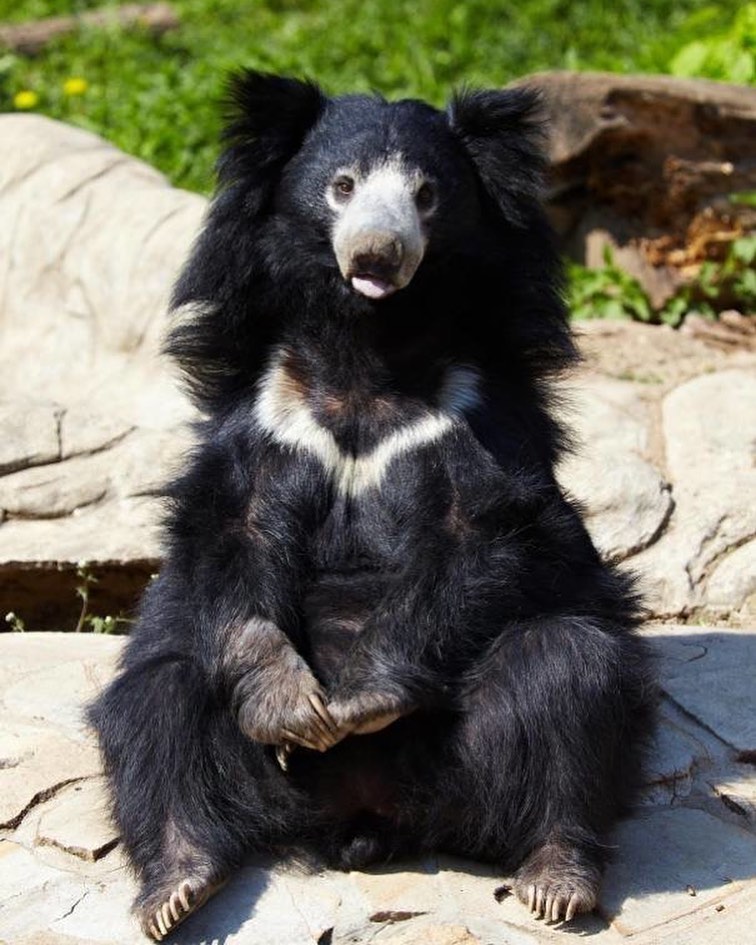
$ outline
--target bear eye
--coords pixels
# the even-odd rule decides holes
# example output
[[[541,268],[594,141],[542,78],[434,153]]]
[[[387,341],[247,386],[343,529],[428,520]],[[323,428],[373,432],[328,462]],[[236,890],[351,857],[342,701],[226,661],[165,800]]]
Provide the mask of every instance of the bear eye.
[[[435,190],[432,185],[426,182],[421,185],[415,196],[416,205],[421,210],[427,211],[434,205],[436,198]]]
[[[342,200],[350,197],[354,191],[355,183],[354,179],[347,175],[341,175],[335,179],[333,186],[336,196]]]

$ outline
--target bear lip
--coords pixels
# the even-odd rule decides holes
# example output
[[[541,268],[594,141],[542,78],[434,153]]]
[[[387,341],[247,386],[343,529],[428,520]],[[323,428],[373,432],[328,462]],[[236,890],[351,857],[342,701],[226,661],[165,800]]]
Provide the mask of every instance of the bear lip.
[[[361,274],[352,276],[351,281],[352,287],[361,294],[371,299],[379,300],[386,297],[394,293],[397,288],[394,284],[371,274]]]

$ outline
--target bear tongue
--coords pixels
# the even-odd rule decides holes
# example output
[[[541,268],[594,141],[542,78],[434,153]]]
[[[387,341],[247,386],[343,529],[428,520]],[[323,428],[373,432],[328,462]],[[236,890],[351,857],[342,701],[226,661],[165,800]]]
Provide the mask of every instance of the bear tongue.
[[[354,289],[361,294],[372,299],[381,299],[391,294],[395,291],[396,287],[392,284],[375,276],[369,275],[353,276],[351,282]]]

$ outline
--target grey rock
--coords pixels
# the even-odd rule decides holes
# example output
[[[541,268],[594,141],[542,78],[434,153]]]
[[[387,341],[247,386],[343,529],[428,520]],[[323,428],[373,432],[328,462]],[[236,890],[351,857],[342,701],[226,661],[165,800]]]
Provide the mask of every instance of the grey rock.
[[[728,614],[736,608],[745,617],[756,614],[756,541],[750,541],[726,555],[713,567],[706,583],[705,604],[709,610],[722,612]]]
[[[648,459],[650,452],[650,408],[634,385],[604,378],[586,377],[577,385],[567,388],[565,416],[575,433],[578,448],[559,465],[558,478],[563,487],[581,503],[586,511],[586,524],[599,550],[608,559],[621,560],[651,544],[663,530],[672,510],[671,489]]]
[[[708,759],[708,753],[705,745],[690,732],[668,717],[662,715],[646,765],[647,783],[651,785],[663,785],[671,787],[673,797],[677,797],[689,791],[693,770],[696,763]]]
[[[101,456],[77,457],[64,462],[32,467],[0,478],[0,508],[9,515],[19,518],[56,518],[68,515],[80,508],[95,503],[104,496],[108,489],[107,474],[109,466],[108,458]]]
[[[134,426],[116,415],[110,414],[102,410],[96,411],[87,405],[76,404],[67,409],[61,418],[61,459],[67,459],[73,456],[98,452],[106,449],[121,441],[133,430]]]
[[[26,810],[22,820],[13,815],[0,838],[0,938],[14,945],[129,945],[144,941],[129,910],[136,888],[109,823],[98,768],[71,785],[60,780],[71,774],[77,750],[94,751],[81,723],[81,706],[110,676],[124,640],[88,634],[4,634],[0,636],[0,733],[12,744],[1,755],[13,764],[0,769],[0,812]],[[720,809],[747,827],[755,790],[752,766],[728,762],[732,752],[723,751],[713,768],[711,746],[721,742],[665,708],[665,728],[657,744],[652,776],[678,786],[694,777],[709,798],[676,791],[675,805],[709,802],[711,808],[648,806],[620,826],[611,841],[616,854],[600,896],[600,915],[579,918],[571,930],[604,945],[616,945],[630,937],[640,945],[724,945],[745,940],[756,919],[753,864],[756,860],[756,834],[712,814]],[[494,942],[522,945],[563,941],[565,932],[533,919],[512,894],[498,903],[492,892],[503,882],[512,883],[492,866],[445,856],[398,863],[366,872],[306,874],[260,859],[236,873],[225,888],[175,934],[176,945],[223,940],[228,945],[303,945],[330,940],[336,945],[370,941],[454,945]],[[745,685],[750,677],[747,657],[725,648],[731,631],[704,629],[691,639],[691,628],[654,627],[646,631],[661,649],[665,686],[692,672],[711,701],[728,707],[732,680],[718,688],[708,676],[707,659],[721,649],[720,666],[739,670]],[[732,804],[741,805],[747,814],[733,814]]]
[[[660,667],[662,686],[669,696],[688,713],[730,746],[741,751],[756,749],[756,686],[753,681],[756,665],[756,634],[743,628],[725,628],[718,630],[688,625],[659,627],[651,631],[655,647],[660,655]]]
[[[0,214],[5,224],[0,235],[0,255],[10,263],[0,268],[0,319],[4,358],[0,394],[0,476],[0,514],[0,564],[73,566],[80,559],[127,561],[154,559],[159,552],[152,536],[161,511],[157,501],[124,506],[124,498],[153,495],[164,481],[172,456],[184,446],[179,428],[194,415],[157,352],[166,327],[165,315],[170,288],[200,224],[207,203],[203,198],[171,188],[160,174],[91,134],[38,116],[17,114],[0,116]],[[44,390],[45,404],[29,402],[29,391]]]
[[[74,566],[80,561],[126,565],[138,562],[150,562],[156,569],[161,551],[158,526],[160,507],[154,500],[143,498],[117,500],[101,505],[78,509],[69,517],[35,521],[12,519],[0,525],[0,560],[10,566],[18,562],[30,565],[60,568],[64,563]]]
[[[756,830],[756,773],[752,767],[733,765],[727,770],[705,775],[705,782],[718,800],[730,814],[735,815],[735,822],[742,826],[750,826],[752,830]],[[719,816],[723,815],[721,809],[716,812]]]
[[[0,942],[7,939],[8,945],[17,945],[20,941],[34,942],[34,936],[45,934],[57,934],[56,923],[72,906],[87,895],[87,882],[81,877],[64,873],[40,863],[32,852],[19,845],[7,840],[1,840],[0,848]]]
[[[58,731],[14,721],[12,728],[0,730],[0,830],[17,827],[31,808],[52,796],[68,784],[98,774],[100,770],[100,759],[94,745],[68,739]]]
[[[30,466],[57,461],[60,456],[59,418],[60,409],[53,404],[30,402],[20,397],[0,405],[0,475]]]
[[[99,774],[101,766],[98,750],[84,726],[83,706],[109,678],[123,641],[106,637],[83,639],[80,635],[14,634],[0,634],[0,803],[0,829],[18,826],[31,810],[50,798],[59,795],[67,786]]]
[[[675,511],[663,538],[632,559],[632,566],[640,574],[656,615],[674,615],[707,606],[707,578],[722,558],[756,535],[756,475],[752,419],[756,414],[756,371],[743,369],[714,373],[693,379],[673,390],[663,401],[663,424],[667,469],[673,484]],[[715,607],[720,610],[739,610],[752,592],[748,577],[733,579],[726,569],[723,579],[713,585],[717,595]]]
[[[92,778],[80,783],[71,785],[59,793],[41,816],[36,831],[36,844],[55,846],[65,852],[84,860],[95,861],[106,855],[118,843],[118,834],[108,815],[108,801],[103,778]]]
[[[721,371],[694,379],[676,388],[664,401],[663,416],[668,468],[673,479],[685,483],[691,489],[710,486],[715,477],[723,479],[719,490],[735,491],[741,484],[746,487],[746,498],[752,498],[754,485],[753,462],[756,451],[753,427],[742,419],[756,417],[756,371],[750,370]],[[733,487],[731,479],[742,475],[746,476]]]
[[[616,832],[617,855],[607,872],[600,900],[601,911],[621,934],[628,937],[651,931],[656,937],[649,941],[666,941],[666,925],[720,905],[734,909],[741,893],[753,882],[753,865],[756,860],[756,836],[721,822],[700,810],[647,810],[621,825]],[[706,939],[692,935],[690,941],[704,943]]]

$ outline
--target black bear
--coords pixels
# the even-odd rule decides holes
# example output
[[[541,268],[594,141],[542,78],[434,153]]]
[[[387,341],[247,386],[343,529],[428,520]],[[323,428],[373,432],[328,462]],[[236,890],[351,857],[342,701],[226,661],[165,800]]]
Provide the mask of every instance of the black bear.
[[[438,850],[491,861],[516,874],[515,893],[538,916],[557,922],[594,908],[606,853],[605,834],[630,798],[653,715],[654,684],[645,647],[635,633],[640,608],[630,580],[600,561],[575,507],[555,481],[554,466],[568,439],[554,415],[553,377],[577,359],[562,300],[558,257],[538,198],[543,160],[537,94],[529,90],[462,91],[443,112],[421,102],[359,95],[329,98],[314,84],[248,71],[235,78],[216,197],[174,293],[175,321],[167,345],[202,412],[197,448],[168,492],[165,565],[145,597],[117,677],[89,711],[101,743],[122,841],[143,886],[134,908],[145,932],[159,941],[204,901],[250,853],[265,851],[348,869],[398,856]]]

